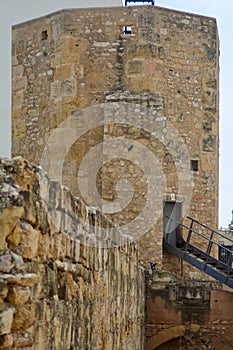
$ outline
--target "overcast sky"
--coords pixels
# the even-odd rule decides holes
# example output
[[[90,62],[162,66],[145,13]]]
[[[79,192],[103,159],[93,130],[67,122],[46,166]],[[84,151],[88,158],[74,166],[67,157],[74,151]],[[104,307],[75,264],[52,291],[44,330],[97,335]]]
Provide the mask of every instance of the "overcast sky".
[[[158,6],[210,16],[217,18],[220,37],[220,46],[221,50],[220,63],[220,107],[221,111],[220,116],[220,213],[219,222],[220,226],[226,227],[231,219],[231,211],[233,208],[233,120],[232,112],[233,96],[233,70],[232,66],[233,48],[232,44],[233,32],[233,0],[195,0],[191,1],[183,0],[154,0]],[[10,140],[11,136],[10,127],[10,70],[11,48],[11,25],[47,14],[54,11],[64,8],[98,7],[105,6],[121,6],[121,0],[38,0],[0,0],[0,45],[1,49],[0,68],[0,104],[1,108],[0,115],[0,156],[10,156]]]

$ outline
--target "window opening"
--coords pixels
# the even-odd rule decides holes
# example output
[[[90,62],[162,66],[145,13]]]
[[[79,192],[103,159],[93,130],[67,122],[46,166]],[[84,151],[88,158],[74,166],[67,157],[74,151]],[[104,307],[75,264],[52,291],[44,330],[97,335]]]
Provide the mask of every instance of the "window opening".
[[[191,162],[190,167],[192,171],[198,171],[198,160],[191,160]]]
[[[41,35],[42,40],[47,40],[48,36],[48,34],[47,30],[43,30],[45,31],[42,31],[42,37]]]

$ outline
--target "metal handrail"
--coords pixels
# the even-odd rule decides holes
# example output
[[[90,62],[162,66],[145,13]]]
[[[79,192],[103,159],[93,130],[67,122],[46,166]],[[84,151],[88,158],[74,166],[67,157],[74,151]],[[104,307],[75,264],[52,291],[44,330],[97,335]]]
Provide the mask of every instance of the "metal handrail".
[[[194,233],[212,243],[213,244],[217,245],[219,247],[223,248],[223,249],[231,254],[233,254],[233,251],[223,246],[209,237],[201,233],[200,233],[191,227],[189,227],[167,216],[165,217],[167,218],[174,222],[179,226],[183,227],[189,231],[191,230],[192,233]],[[210,228],[207,226],[198,222],[198,221],[189,217],[186,217],[189,219],[200,224],[202,226],[207,228],[212,232],[222,236],[222,235],[218,233],[219,232],[215,230]],[[209,255],[207,252],[207,255],[211,256],[209,252]],[[205,253],[204,251],[203,253]],[[232,242],[233,244],[233,241]]]
[[[167,216],[165,217],[170,220],[170,224],[172,222],[176,223],[176,227],[179,226],[189,231],[183,245],[181,249],[175,245],[168,242],[167,243],[168,252],[169,251],[177,256],[182,259],[186,261],[223,283],[233,288],[233,275],[232,277],[233,269],[232,265],[233,261],[233,251],[227,248],[221,244],[212,239],[214,235],[216,235],[225,237],[217,231],[207,226],[192,218],[188,217],[191,221],[190,226],[188,226],[173,219]],[[213,245],[220,247],[225,254],[224,256],[225,260],[219,260],[219,257],[215,257],[211,252]],[[199,247],[192,243],[192,237],[196,235],[207,241],[204,245],[206,249],[202,251],[203,247],[199,248]],[[201,226],[208,229],[210,232],[209,236],[199,232],[192,227],[195,222]],[[194,257],[190,257],[190,253]],[[199,264],[197,261],[199,257]],[[172,231],[174,232],[174,228]]]
[[[219,232],[209,227],[209,226],[199,222],[199,221],[188,216],[187,217],[187,218],[193,221],[194,222],[195,222],[201,226],[208,229],[208,230],[212,231],[225,239],[226,239],[232,243],[233,246],[233,240],[225,236]]]

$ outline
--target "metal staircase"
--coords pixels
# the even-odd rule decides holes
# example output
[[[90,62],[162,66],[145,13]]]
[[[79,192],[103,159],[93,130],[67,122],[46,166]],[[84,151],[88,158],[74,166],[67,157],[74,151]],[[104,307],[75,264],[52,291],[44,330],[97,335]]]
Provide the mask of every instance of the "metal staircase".
[[[233,239],[227,238],[222,234],[209,227],[190,217],[186,218],[191,222],[188,226],[177,222],[167,216],[167,227],[166,229],[168,233],[164,242],[164,246],[167,251],[171,253],[202,271],[231,288],[233,288]],[[175,234],[177,239],[168,239]],[[173,229],[169,231],[169,225],[173,227]],[[221,241],[228,242],[222,245]],[[174,223],[176,228],[174,231]],[[181,238],[181,233],[184,238]]]

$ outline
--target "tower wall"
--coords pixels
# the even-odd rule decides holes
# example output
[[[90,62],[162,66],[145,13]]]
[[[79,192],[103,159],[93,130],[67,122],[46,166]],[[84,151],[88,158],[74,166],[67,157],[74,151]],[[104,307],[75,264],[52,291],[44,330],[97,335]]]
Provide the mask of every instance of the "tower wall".
[[[130,116],[137,113],[138,109],[144,113],[144,123],[136,125],[121,122],[120,109],[116,110],[114,123],[109,122],[106,107],[102,116],[102,124],[89,129],[67,150],[62,137],[54,143],[50,143],[50,150],[54,161],[60,160],[60,154],[65,154],[63,177],[64,183],[69,186],[74,194],[80,195],[80,190],[77,185],[77,170],[91,148],[100,144],[99,158],[105,159],[111,153],[106,142],[113,138],[119,137],[139,143],[144,152],[150,151],[158,161],[158,166],[161,171],[157,174],[153,191],[157,194],[157,185],[163,183],[162,194],[155,199],[156,222],[138,238],[141,257],[145,262],[154,261],[161,267],[165,267],[193,278],[201,278],[199,273],[183,265],[163,252],[163,241],[164,203],[181,202],[181,216],[189,215],[217,229],[218,217],[218,78],[219,71],[218,62],[219,53],[217,28],[215,19],[162,8],[161,7],[138,7],[65,10],[28,22],[13,27],[12,70],[13,93],[12,98],[12,155],[21,155],[38,164],[51,134],[65,120],[79,111],[92,111],[94,117],[99,105],[106,102],[106,106],[121,106],[126,111],[130,103]],[[105,164],[97,177],[97,188],[105,200],[117,200],[117,193],[113,188],[119,178],[130,180],[137,194],[141,191],[141,196],[134,195],[131,205],[118,214],[109,214],[109,218],[121,225],[127,225],[145,207],[148,184],[138,163],[134,164],[119,157],[110,164]],[[187,161],[192,163],[190,186],[190,200],[185,205],[185,194],[180,192],[181,180],[178,176],[178,168]],[[177,139],[181,140],[187,152],[172,152],[177,146]],[[173,129],[169,140],[163,135],[167,135],[168,125]],[[153,168],[148,164],[150,174],[153,179]]]

